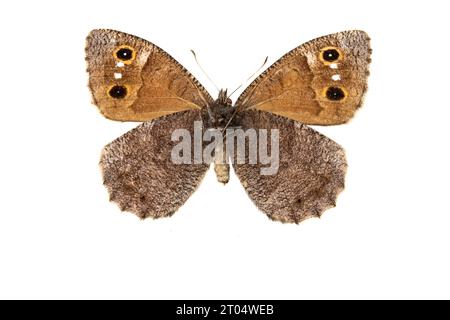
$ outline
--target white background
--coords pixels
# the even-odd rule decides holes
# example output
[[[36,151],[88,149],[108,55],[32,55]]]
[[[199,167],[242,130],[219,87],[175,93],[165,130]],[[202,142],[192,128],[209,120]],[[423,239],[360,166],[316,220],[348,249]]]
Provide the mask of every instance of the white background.
[[[449,132],[450,25],[445,1],[366,2],[358,1],[138,1],[9,1],[2,5],[0,16],[1,147],[0,170],[0,298],[289,298],[450,298]],[[234,175],[226,187],[217,183],[211,169],[198,190],[174,216],[167,219],[142,221],[131,214],[124,214],[108,200],[97,165],[101,147],[137,125],[104,119],[90,102],[84,54],[85,37],[92,28],[112,28],[143,37],[164,48],[192,72],[215,97],[216,91],[196,65],[188,49],[195,49],[204,68],[220,87],[234,88],[257,69],[268,54],[270,64],[287,51],[315,37],[349,29],[364,29],[372,38],[373,60],[366,104],[348,125],[317,129],[346,148],[349,165],[345,191],[339,196],[337,207],[326,212],[321,219],[310,219],[296,226],[273,222],[256,209]]]

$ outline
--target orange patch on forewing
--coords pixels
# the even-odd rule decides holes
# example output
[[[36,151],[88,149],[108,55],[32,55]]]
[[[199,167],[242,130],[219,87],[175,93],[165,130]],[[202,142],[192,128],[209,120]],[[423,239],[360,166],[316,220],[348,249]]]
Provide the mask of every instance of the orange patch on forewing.
[[[299,73],[297,69],[289,68],[286,72],[280,79],[280,83],[281,85],[284,89],[288,89],[295,85],[298,81],[299,81],[300,77]]]

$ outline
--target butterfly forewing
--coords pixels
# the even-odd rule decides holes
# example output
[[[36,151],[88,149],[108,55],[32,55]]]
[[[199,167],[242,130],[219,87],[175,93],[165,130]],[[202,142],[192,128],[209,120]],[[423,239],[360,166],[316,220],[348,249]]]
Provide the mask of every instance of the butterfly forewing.
[[[318,38],[308,42],[292,50],[271,66],[248,87],[237,100],[236,105],[240,110],[252,108],[278,114],[307,124],[330,125],[345,123],[352,117],[361,104],[367,87],[368,66],[370,62],[370,39],[364,31],[346,31]]]
[[[199,109],[212,102],[212,98],[191,74],[162,49],[147,41],[132,35],[112,30],[99,29],[91,32],[87,37],[86,50],[86,59],[88,64],[89,84],[94,102],[99,108],[102,114],[109,119],[124,121],[145,121],[182,110]]]

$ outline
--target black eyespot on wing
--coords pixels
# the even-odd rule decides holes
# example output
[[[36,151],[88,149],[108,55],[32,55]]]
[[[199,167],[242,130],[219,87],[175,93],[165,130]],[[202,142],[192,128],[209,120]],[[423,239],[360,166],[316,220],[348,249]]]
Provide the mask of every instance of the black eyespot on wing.
[[[125,45],[123,45],[119,47],[114,51],[114,57],[120,61],[126,64],[129,64],[133,62],[136,57],[136,53],[134,49],[132,47]]]
[[[109,96],[115,99],[122,99],[126,97],[128,92],[127,88],[123,86],[117,85],[115,86],[113,86],[108,92]]]
[[[339,48],[330,46],[331,47],[325,47],[320,50],[318,58],[326,65],[328,66],[335,63],[339,62],[339,61],[344,59],[344,55],[342,51]]]
[[[326,90],[325,94],[328,100],[335,101],[339,101],[345,98],[346,94],[345,93],[341,88],[337,87],[330,87]]]
[[[124,61],[128,61],[128,60],[132,59],[133,52],[131,49],[127,48],[120,48],[116,53],[117,58]]]
[[[325,50],[322,52],[322,56],[323,60],[329,62],[333,62],[338,60],[340,56],[339,52],[335,49],[330,48],[330,49]]]

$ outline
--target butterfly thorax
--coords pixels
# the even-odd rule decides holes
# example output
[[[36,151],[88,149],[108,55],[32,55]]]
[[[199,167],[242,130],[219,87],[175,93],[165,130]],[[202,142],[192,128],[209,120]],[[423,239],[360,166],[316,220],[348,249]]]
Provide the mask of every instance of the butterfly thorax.
[[[232,101],[227,95],[227,90],[220,90],[218,97],[213,103],[208,106],[208,112],[204,120],[206,128],[210,128],[223,129],[223,128],[233,126],[232,121],[235,113],[235,109],[232,105]]]

